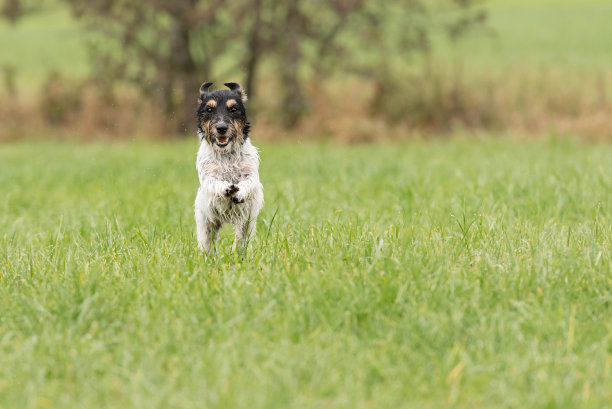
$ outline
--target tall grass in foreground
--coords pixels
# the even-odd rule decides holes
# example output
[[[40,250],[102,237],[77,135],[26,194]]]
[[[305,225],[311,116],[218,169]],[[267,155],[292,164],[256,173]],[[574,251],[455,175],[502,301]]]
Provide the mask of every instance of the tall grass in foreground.
[[[170,408],[275,408],[606,407],[612,399],[612,273],[610,255],[612,231],[612,147],[549,143],[469,142],[342,147],[289,144],[263,146],[261,174],[267,202],[259,221],[258,233],[244,261],[231,254],[231,231],[223,229],[218,257],[208,261],[196,251],[192,205],[197,185],[194,142],[172,145],[82,145],[24,144],[4,145],[0,151],[0,408],[97,408],[101,407]]]

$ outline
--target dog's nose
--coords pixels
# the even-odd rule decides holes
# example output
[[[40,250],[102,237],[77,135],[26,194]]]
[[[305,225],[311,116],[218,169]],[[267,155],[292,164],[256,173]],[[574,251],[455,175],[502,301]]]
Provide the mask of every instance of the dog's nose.
[[[217,133],[221,134],[225,134],[228,128],[228,125],[224,123],[218,123],[216,126]]]

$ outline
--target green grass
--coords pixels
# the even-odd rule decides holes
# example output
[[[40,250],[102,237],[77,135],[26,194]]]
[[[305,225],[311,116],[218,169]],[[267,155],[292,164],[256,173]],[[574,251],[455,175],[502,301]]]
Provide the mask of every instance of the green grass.
[[[244,261],[231,254],[231,230],[223,229],[218,258],[208,261],[196,251],[192,205],[197,184],[194,166],[195,142],[176,144],[75,145],[44,143],[5,144],[0,152],[0,408],[401,408],[477,407],[496,408],[603,408],[612,402],[612,261],[612,147],[555,142],[519,143],[496,141],[342,147],[301,144],[263,145],[261,174],[267,203],[258,223],[258,233]]]

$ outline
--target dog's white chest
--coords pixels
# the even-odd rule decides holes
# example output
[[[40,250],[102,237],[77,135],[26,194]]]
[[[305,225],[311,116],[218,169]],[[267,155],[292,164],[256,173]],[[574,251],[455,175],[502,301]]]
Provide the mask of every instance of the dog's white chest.
[[[259,212],[263,203],[263,189],[259,181],[258,173],[259,157],[256,149],[247,141],[241,151],[223,155],[217,154],[204,144],[198,153],[196,165],[201,185],[196,206],[211,220],[218,220],[223,223],[235,223],[246,220]],[[223,195],[223,189],[230,185],[238,186],[240,202],[236,203],[232,198]]]

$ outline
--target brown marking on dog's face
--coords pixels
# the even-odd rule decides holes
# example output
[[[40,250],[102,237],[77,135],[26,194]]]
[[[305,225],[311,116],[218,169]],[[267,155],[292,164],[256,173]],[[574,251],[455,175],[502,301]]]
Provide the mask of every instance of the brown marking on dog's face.
[[[216,151],[224,151],[232,150],[235,143],[242,145],[247,141],[249,126],[246,116],[246,111],[243,100],[243,94],[241,89],[238,84],[231,83],[230,90],[205,91],[201,96],[200,106],[198,108],[197,115],[200,127],[203,134],[202,138],[208,142]]]
[[[243,136],[244,122],[242,121],[233,119],[230,122],[235,131],[235,134],[239,142],[242,143],[244,142],[244,134]]]
[[[212,142],[211,137],[211,122],[209,121],[202,121],[200,124],[200,128],[201,126],[203,133],[204,131],[204,137],[207,141]]]

